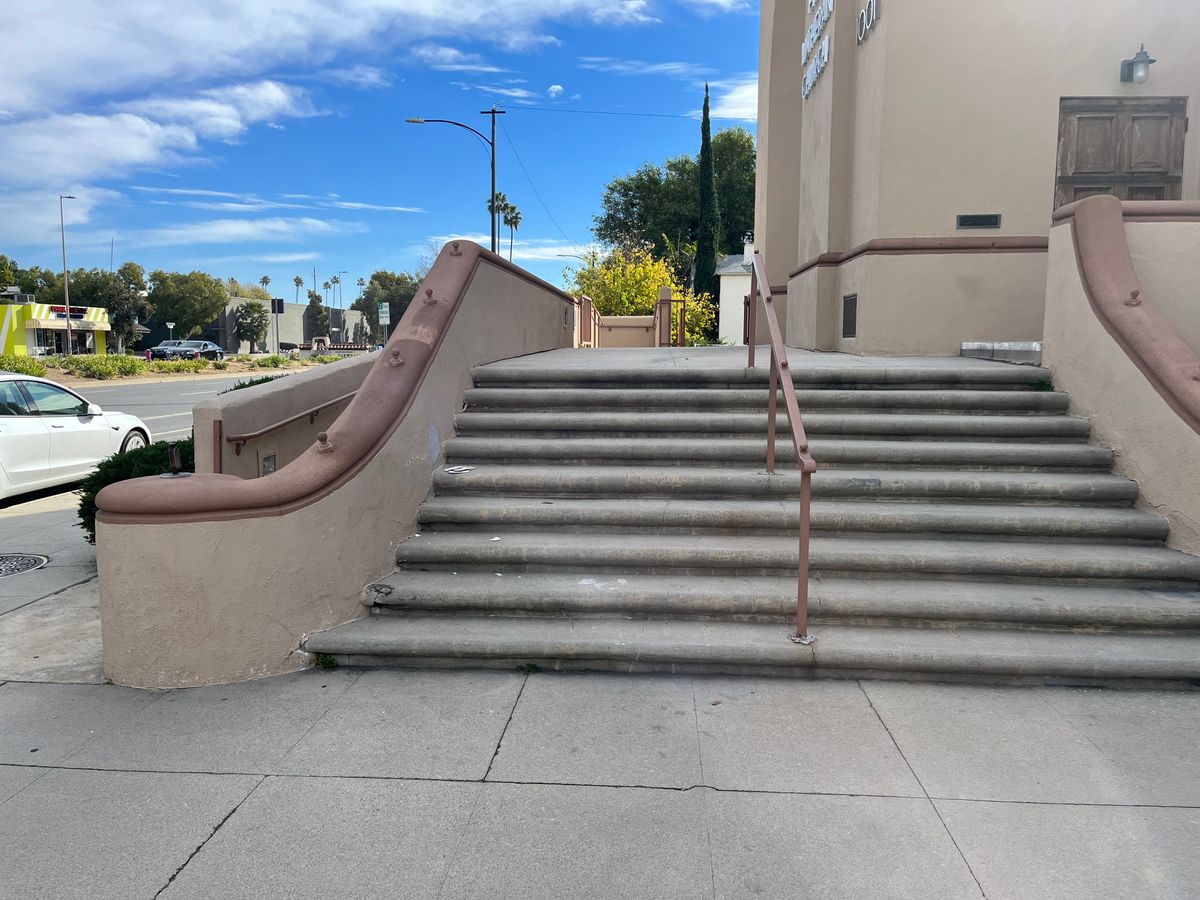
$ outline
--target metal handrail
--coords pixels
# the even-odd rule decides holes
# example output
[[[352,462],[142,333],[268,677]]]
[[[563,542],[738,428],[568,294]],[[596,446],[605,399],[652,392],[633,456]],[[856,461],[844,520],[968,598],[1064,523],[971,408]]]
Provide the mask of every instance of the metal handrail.
[[[599,347],[602,321],[599,313],[596,309],[593,300],[586,295],[581,295],[578,301],[579,317],[579,347],[595,348]]]
[[[304,411],[249,433],[225,436],[226,442],[235,444],[235,455],[240,455],[241,447],[251,440],[255,440],[307,417],[310,425],[314,424],[318,414],[328,408],[352,400],[357,393],[356,390],[314,406]]]
[[[811,476],[816,470],[816,463],[809,451],[809,445],[800,411],[778,320],[774,307],[772,290],[761,254],[755,250],[753,257],[748,324],[748,368],[755,369],[755,338],[757,331],[757,300],[761,297],[770,338],[771,358],[769,382],[767,462],[767,473],[774,473],[776,436],[777,392],[781,387],[792,440],[801,474],[796,632],[790,638],[796,643],[808,645],[815,640],[808,632],[809,561],[811,489]]]

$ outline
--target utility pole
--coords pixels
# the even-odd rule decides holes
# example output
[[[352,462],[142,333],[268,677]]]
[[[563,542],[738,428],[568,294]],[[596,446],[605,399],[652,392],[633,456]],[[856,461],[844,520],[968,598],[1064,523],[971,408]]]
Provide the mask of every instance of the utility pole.
[[[66,199],[77,199],[72,195],[60,195],[60,226],[64,279],[64,297],[66,313],[67,330],[66,355],[72,355],[72,338],[71,309],[69,295],[69,276],[65,246],[65,221],[62,202]]]
[[[498,219],[499,211],[496,207],[496,181],[497,177],[496,166],[496,116],[505,114],[505,111],[498,110],[494,103],[490,111],[481,111],[482,114],[491,116],[491,200],[490,204],[491,222],[491,253],[499,254],[499,236]]]

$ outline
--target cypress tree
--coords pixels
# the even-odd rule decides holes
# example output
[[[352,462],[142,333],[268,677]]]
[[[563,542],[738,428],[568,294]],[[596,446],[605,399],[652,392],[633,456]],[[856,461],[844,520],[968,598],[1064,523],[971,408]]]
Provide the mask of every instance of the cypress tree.
[[[717,255],[720,232],[720,214],[715,180],[711,138],[709,88],[706,82],[701,129],[702,139],[699,160],[699,214],[696,244],[695,293],[700,294],[707,293],[714,299],[719,297],[719,285],[716,270]]]

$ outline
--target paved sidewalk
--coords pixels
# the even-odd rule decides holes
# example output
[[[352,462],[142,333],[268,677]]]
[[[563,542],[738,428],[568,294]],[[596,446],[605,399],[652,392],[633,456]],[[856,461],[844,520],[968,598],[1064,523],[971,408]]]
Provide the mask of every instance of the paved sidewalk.
[[[7,683],[0,690],[0,897],[179,898],[600,897],[1039,898],[1196,897],[1200,880],[1200,784],[1192,757],[1200,725],[1200,693],[695,677],[456,671],[333,670],[229,686],[154,693],[103,685]]]

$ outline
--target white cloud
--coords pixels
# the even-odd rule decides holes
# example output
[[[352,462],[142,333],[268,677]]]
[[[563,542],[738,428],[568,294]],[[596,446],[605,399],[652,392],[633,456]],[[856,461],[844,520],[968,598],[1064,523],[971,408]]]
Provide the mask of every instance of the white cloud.
[[[233,85],[203,91],[191,97],[150,97],[125,104],[124,109],[156,121],[185,125],[201,137],[231,140],[239,136],[252,124],[273,121],[282,117],[306,117],[318,115],[307,92],[302,89],[269,80]]]
[[[0,7],[0,33],[5,34],[4,77],[0,81],[0,109],[18,115],[42,109],[60,110],[69,99],[140,90],[146,84],[182,84],[249,77],[301,60],[308,66],[330,64],[347,50],[485,37],[504,47],[529,47],[554,41],[544,30],[558,22],[587,21],[631,25],[656,22],[645,0],[460,0],[449,15],[444,0],[221,0],[188,4],[184,11],[176,0],[6,0]]]
[[[527,101],[538,98],[539,95],[527,89],[523,88],[501,85],[473,84],[455,81],[450,83],[465,91],[472,90],[491,95],[504,97],[519,101]]]
[[[518,236],[514,244],[513,260],[525,262],[546,261],[559,261],[566,265],[572,265],[572,257],[584,255],[596,247],[584,247],[568,241],[553,239],[523,239]],[[486,248],[490,245],[490,235],[482,233],[465,233],[454,235],[442,235],[432,236],[429,240],[439,246],[454,241],[470,241]],[[502,255],[508,257],[508,231],[504,229],[501,236]]]
[[[190,128],[176,124],[163,124],[127,112],[104,116],[85,114],[53,115],[42,118],[0,124],[0,159],[4,160],[0,183],[56,185],[100,177],[122,176],[134,169],[183,162],[197,147],[196,133]]]
[[[702,13],[723,13],[745,11],[753,8],[749,0],[683,0],[688,4]]]
[[[77,244],[73,230],[91,223],[95,211],[103,204],[119,201],[122,195],[114,191],[73,184],[55,191],[37,190],[0,192],[0,245],[11,247],[40,246],[58,243],[60,226],[58,192],[72,195],[77,199],[65,201],[63,205],[63,218],[68,231],[69,250]]]
[[[728,82],[714,83],[711,87],[714,96],[710,100],[710,115],[714,118],[732,119],[753,122],[757,120],[758,102],[758,89],[757,74],[749,74]],[[701,116],[701,111],[697,110],[692,114],[697,117]]]
[[[554,84],[547,88],[546,95],[552,99],[556,99],[564,93],[564,89],[562,85]]]
[[[507,70],[488,64],[480,54],[464,52],[453,47],[425,44],[412,48],[410,52],[415,59],[433,69],[440,71],[453,71],[477,73],[499,73]]]
[[[580,68],[625,76],[661,76],[693,81],[701,79],[716,70],[704,65],[685,62],[668,62],[652,63],[635,59],[623,59],[608,57],[582,57],[579,61]]]
[[[384,70],[374,66],[360,64],[345,68],[334,68],[324,71],[323,78],[334,83],[346,85],[366,90],[386,88],[391,86],[391,82]]]
[[[382,205],[350,201],[333,200],[319,205],[332,208],[350,210],[386,211],[391,212],[414,213],[422,213],[426,210],[416,207]]]
[[[254,213],[278,209],[330,209],[417,213],[426,211],[417,207],[397,205],[386,205],[344,200],[339,195],[283,194],[284,201],[267,199],[254,195],[195,188],[169,188],[135,185],[132,189],[138,192],[160,194],[175,197],[192,197],[196,196],[215,199],[193,200],[152,200],[148,202],[163,205],[176,205],[192,208],[214,211]],[[297,200],[310,201],[305,203],[289,202]]]
[[[128,243],[142,247],[165,246],[186,246],[200,244],[239,244],[258,241],[283,242],[295,242],[314,237],[324,237],[364,232],[367,228],[359,223],[336,222],[307,217],[272,217],[252,219],[219,219],[190,223],[171,225],[136,232],[129,236]]]

